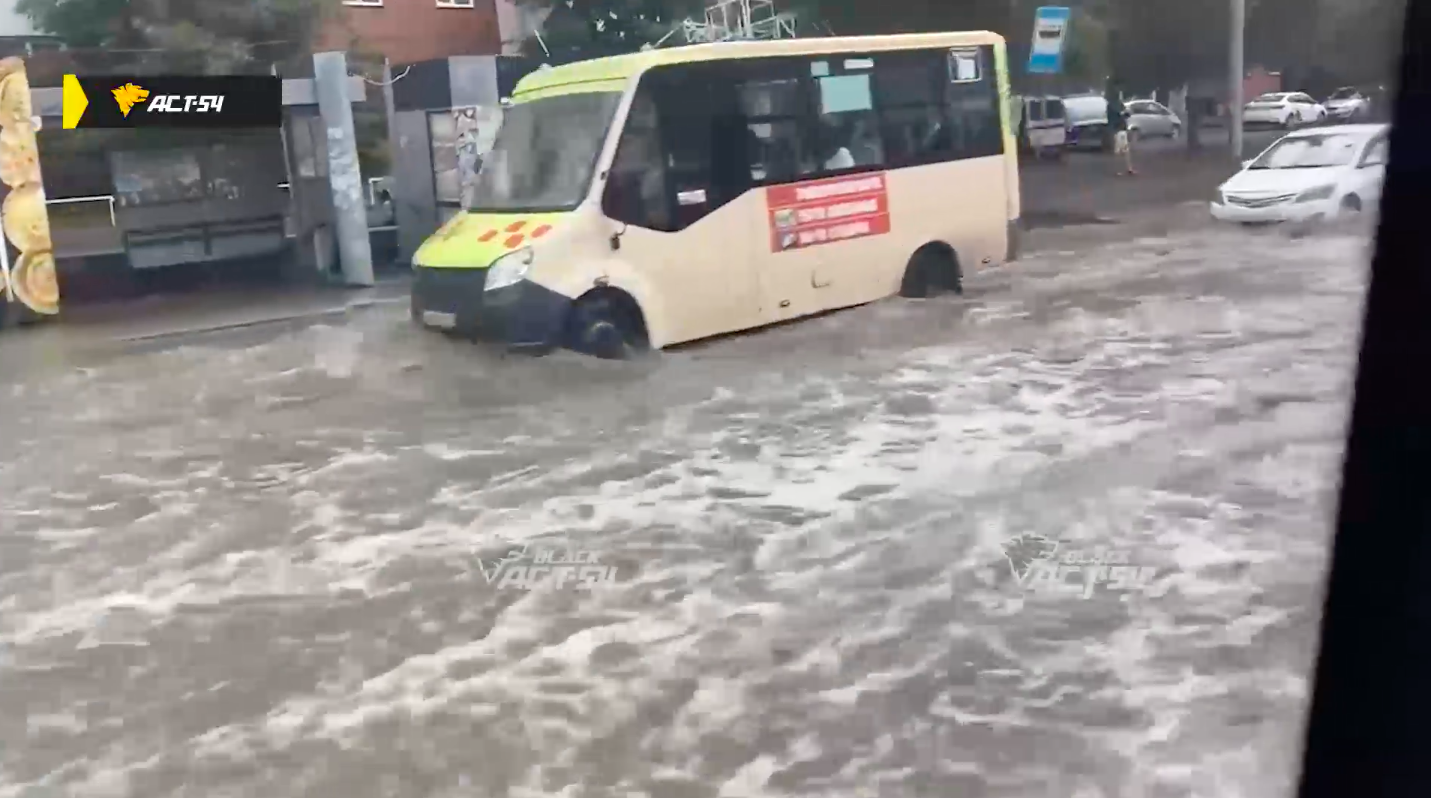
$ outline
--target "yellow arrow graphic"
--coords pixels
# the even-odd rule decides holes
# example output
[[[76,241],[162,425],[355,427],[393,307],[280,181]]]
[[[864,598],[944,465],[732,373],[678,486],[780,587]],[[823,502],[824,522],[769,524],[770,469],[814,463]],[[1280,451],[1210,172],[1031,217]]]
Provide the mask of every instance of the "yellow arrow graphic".
[[[62,91],[62,111],[63,129],[75,129],[83,116],[89,103],[84,91],[75,75],[68,74],[63,76]]]

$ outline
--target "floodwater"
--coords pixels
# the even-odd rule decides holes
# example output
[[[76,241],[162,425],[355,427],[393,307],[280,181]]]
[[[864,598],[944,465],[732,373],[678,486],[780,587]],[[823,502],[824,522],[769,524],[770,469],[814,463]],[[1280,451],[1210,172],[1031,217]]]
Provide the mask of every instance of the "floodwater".
[[[295,329],[238,332],[5,378],[0,436],[0,796],[606,797],[933,796],[1036,798],[1248,798],[1284,794],[1294,780],[1366,270],[1366,243],[1352,231],[1297,240],[1275,233],[1202,228],[1049,239],[1014,268],[969,278],[966,296],[886,303],[616,365],[561,354],[539,360],[510,358],[411,328],[402,307],[384,307]],[[1025,534],[1151,569],[1148,584],[1058,592],[1018,583],[1005,550]],[[581,550],[616,569],[614,582],[590,589],[501,587],[483,567],[520,545]]]

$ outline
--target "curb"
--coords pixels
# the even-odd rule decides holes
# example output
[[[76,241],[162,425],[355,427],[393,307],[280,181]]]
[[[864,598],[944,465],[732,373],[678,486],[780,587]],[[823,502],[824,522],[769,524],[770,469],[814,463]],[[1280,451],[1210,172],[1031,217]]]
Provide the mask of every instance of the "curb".
[[[368,309],[379,306],[400,304],[408,301],[406,297],[387,297],[352,301],[340,307],[330,307],[324,309],[296,312],[223,324],[197,326],[146,334],[115,338],[117,343],[142,343],[163,340],[168,338],[194,336],[245,329],[306,319],[319,319],[345,315],[351,311]]]

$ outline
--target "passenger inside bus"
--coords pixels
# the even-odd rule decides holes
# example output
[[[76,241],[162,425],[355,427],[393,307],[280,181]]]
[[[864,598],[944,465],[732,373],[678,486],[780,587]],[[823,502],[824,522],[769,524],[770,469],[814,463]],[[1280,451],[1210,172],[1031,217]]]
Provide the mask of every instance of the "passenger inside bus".
[[[885,163],[885,154],[879,131],[878,118],[872,113],[858,115],[854,120],[849,142],[849,149],[857,166],[877,166]]]
[[[799,166],[801,161],[795,140],[793,123],[781,122],[753,123],[749,125],[751,137],[751,174],[755,181],[787,182],[796,179],[801,173]]]
[[[807,161],[802,167],[802,174],[811,174],[821,171],[829,171],[852,168],[857,165],[852,153],[848,146],[849,136],[837,120],[830,115],[822,116],[816,130],[817,141],[814,153],[814,162]]]

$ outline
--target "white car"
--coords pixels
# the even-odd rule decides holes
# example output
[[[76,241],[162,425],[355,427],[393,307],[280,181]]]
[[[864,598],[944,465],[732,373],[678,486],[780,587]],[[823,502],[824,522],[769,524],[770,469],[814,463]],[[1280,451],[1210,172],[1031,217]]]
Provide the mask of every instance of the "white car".
[[[1170,110],[1158,102],[1151,100],[1131,100],[1124,105],[1129,115],[1128,126],[1130,136],[1137,138],[1162,137],[1176,139],[1181,135],[1182,121]]]
[[[1266,93],[1258,97],[1244,107],[1243,116],[1244,124],[1258,124],[1273,125],[1288,129],[1305,124],[1319,123],[1327,118],[1327,110],[1308,95],[1297,92]]]
[[[1283,137],[1257,157],[1245,163],[1243,169],[1220,186],[1211,206],[1212,216],[1223,221],[1250,223],[1328,219],[1378,208],[1387,158],[1389,126],[1363,124],[1294,132]]]
[[[1328,116],[1332,120],[1344,122],[1365,120],[1371,116],[1371,99],[1354,88],[1348,87],[1339,89],[1330,96],[1325,104]]]

